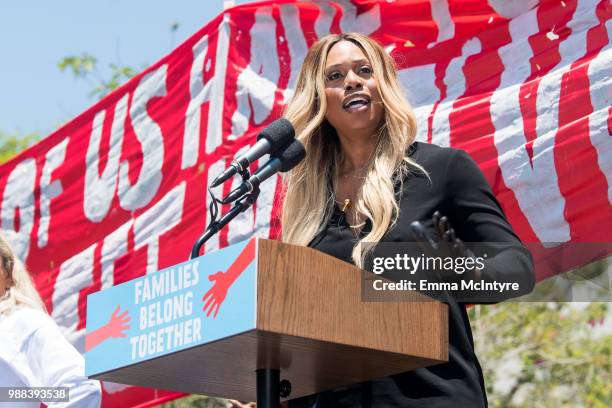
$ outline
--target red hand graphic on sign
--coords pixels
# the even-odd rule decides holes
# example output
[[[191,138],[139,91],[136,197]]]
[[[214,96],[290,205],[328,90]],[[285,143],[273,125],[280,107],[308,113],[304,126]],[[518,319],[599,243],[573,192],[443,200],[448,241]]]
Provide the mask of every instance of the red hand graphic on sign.
[[[88,351],[92,349],[109,338],[125,338],[126,336],[125,331],[130,329],[129,323],[131,319],[127,310],[120,314],[120,305],[118,305],[112,314],[107,324],[86,335],[85,344],[85,350]]]
[[[217,315],[220,308],[226,297],[228,291],[235,281],[252,261],[255,257],[255,239],[252,239],[245,247],[226,272],[219,271],[207,277],[214,285],[206,292],[202,299],[205,302],[203,310],[209,318],[212,313],[214,319]]]

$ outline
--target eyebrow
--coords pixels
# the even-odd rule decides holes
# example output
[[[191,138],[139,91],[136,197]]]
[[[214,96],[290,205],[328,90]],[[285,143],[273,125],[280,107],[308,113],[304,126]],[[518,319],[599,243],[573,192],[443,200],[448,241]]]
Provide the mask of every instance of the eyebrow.
[[[325,70],[326,72],[333,69],[343,66],[345,65],[341,63],[337,64],[335,64],[325,68]],[[368,60],[366,59],[356,59],[358,60],[353,60],[352,63],[354,65],[361,63],[370,64]]]

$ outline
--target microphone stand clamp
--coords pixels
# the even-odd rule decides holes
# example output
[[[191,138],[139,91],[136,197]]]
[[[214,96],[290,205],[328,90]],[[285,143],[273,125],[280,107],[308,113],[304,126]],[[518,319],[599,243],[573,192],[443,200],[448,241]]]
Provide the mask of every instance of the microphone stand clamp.
[[[260,193],[260,189],[258,185],[251,191],[236,202],[229,212],[220,219],[211,222],[202,236],[201,235],[194,244],[190,255],[190,259],[193,259],[199,256],[200,249],[210,238],[216,234],[226,225],[238,215],[243,212],[254,204],[258,198]],[[248,167],[240,172],[240,174],[245,182],[250,178]]]

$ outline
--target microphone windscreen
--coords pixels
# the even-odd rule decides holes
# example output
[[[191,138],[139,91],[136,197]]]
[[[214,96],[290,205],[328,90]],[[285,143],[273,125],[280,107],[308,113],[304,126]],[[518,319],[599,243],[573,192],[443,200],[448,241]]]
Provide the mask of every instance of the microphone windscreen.
[[[304,159],[306,155],[306,151],[302,143],[297,140],[295,140],[280,151],[277,156],[281,162],[281,167],[280,171],[285,172],[291,169]]]
[[[265,139],[270,143],[271,147],[270,154],[274,154],[289,143],[295,138],[295,131],[291,123],[286,118],[281,118],[274,121],[260,132],[261,133],[257,136],[257,140]]]

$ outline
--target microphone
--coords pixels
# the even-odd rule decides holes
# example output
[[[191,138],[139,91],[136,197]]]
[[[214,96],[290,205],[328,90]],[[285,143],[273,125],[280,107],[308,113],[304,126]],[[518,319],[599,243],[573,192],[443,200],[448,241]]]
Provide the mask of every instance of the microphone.
[[[243,182],[240,186],[229,193],[222,201],[223,204],[230,203],[249,193],[255,189],[264,181],[278,172],[285,172],[291,169],[304,159],[306,152],[302,143],[294,139],[293,141],[278,152],[277,156],[273,157],[263,166],[254,173],[247,181]]]
[[[278,151],[289,143],[295,138],[295,132],[293,126],[287,119],[282,118],[273,122],[264,129],[257,137],[257,141],[247,152],[235,159],[227,169],[212,182],[211,187],[216,187],[231,177],[247,168],[253,162],[268,153],[275,155]]]

